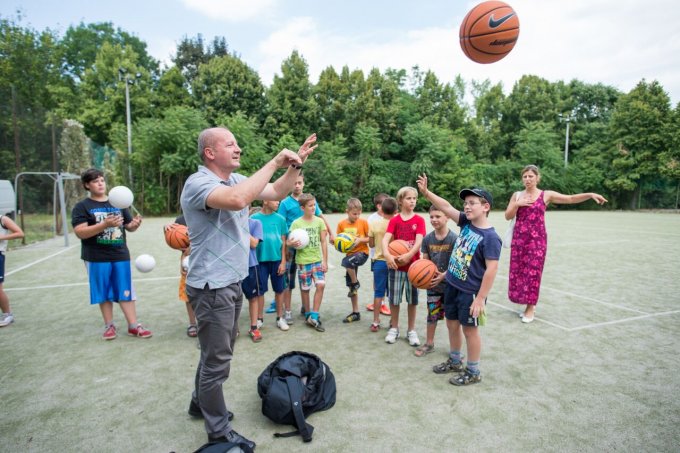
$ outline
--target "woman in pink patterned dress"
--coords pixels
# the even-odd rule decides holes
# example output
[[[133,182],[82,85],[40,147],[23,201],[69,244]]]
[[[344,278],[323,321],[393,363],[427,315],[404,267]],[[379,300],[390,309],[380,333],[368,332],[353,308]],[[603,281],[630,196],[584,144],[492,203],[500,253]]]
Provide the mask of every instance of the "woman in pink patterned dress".
[[[539,295],[541,280],[547,248],[547,238],[544,214],[549,203],[560,204],[576,204],[592,199],[599,204],[604,204],[608,200],[596,193],[583,193],[571,195],[566,195],[550,190],[544,191],[538,188],[540,180],[540,173],[538,167],[534,165],[528,165],[522,171],[521,175],[525,190],[518,193],[513,193],[505,212],[505,218],[509,220],[516,216],[516,220],[512,240],[510,264],[508,297],[512,302],[526,306],[524,312],[519,312],[522,323],[531,323],[534,319],[534,314]]]

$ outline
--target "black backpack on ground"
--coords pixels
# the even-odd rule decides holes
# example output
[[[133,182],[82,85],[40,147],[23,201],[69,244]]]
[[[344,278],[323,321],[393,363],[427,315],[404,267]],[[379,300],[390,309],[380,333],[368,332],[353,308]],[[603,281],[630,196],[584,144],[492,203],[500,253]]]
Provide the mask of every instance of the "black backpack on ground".
[[[272,362],[261,374],[258,379],[258,393],[262,399],[262,413],[276,423],[294,425],[298,430],[282,434],[276,432],[275,437],[288,437],[300,434],[305,442],[311,442],[314,427],[306,422],[305,417],[315,412],[330,409],[336,402],[336,385],[334,376],[329,367],[317,356],[310,353],[298,351],[292,351],[282,355]]]

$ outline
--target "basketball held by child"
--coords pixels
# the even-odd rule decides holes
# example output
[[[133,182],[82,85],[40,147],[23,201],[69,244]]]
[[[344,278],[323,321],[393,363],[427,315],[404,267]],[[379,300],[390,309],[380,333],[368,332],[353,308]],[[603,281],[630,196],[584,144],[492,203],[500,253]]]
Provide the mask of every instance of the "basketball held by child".
[[[395,258],[409,252],[410,248],[407,241],[399,239],[398,240],[394,240],[389,243],[388,246],[389,253]]]
[[[108,199],[110,204],[115,207],[119,209],[124,209],[129,208],[132,204],[134,200],[134,196],[131,190],[124,186],[116,186],[109,190]]]
[[[409,280],[415,288],[427,289],[436,275],[437,267],[431,260],[425,259],[419,259],[412,263],[407,274]]]
[[[301,245],[293,247],[297,250],[305,248],[309,243],[309,236],[306,230],[301,228],[299,228],[291,231],[288,236],[289,240],[294,241],[299,241]]]
[[[485,64],[496,62],[502,59],[515,47],[519,34],[519,20],[516,13],[510,5],[500,1],[486,1],[474,7],[465,17],[460,27],[459,34],[461,48],[467,57],[478,63]]]
[[[183,225],[175,223],[170,225],[165,228],[165,240],[168,246],[174,249],[178,250],[182,250],[188,248],[190,244],[187,227]]]
[[[135,266],[137,270],[143,273],[147,273],[153,270],[156,264],[155,260],[152,255],[146,254],[142,254],[137,257],[135,261]]]
[[[350,251],[354,247],[356,239],[355,236],[349,233],[340,233],[335,237],[334,245],[337,250],[342,253],[346,253]]]

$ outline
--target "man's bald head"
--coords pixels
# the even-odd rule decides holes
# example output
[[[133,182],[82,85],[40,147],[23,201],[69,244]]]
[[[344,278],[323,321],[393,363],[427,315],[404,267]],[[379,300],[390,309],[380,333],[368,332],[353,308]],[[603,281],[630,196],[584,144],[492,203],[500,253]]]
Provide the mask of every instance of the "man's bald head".
[[[219,133],[225,131],[230,132],[227,128],[223,127],[216,127],[212,128],[205,129],[199,134],[198,141],[198,149],[197,149],[200,160],[204,160],[204,152],[206,148],[210,148],[214,147],[215,143],[219,136]]]

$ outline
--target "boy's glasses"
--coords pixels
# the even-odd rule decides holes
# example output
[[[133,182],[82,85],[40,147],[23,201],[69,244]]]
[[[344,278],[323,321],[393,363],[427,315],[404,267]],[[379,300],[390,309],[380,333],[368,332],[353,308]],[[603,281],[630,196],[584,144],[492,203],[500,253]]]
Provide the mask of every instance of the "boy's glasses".
[[[466,206],[473,206],[477,204],[481,204],[483,203],[472,201],[474,202],[470,202],[464,201],[463,204],[464,208]]]

